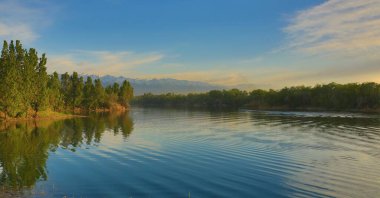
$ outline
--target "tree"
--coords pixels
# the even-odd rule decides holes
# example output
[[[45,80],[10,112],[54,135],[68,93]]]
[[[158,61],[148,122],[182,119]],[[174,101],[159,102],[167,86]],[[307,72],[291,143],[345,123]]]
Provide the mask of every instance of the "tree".
[[[83,83],[83,77],[80,77],[76,71],[71,76],[67,73],[63,74],[59,77],[58,73],[54,72],[52,75],[48,75],[46,66],[47,62],[47,58],[44,53],[40,58],[35,48],[31,48],[28,50],[23,48],[20,41],[10,42],[4,41],[0,59],[0,115],[4,115],[5,119],[8,117],[19,117],[23,115],[28,116],[28,112],[34,111],[33,117],[37,117],[39,112],[45,108],[50,108],[55,111],[76,110],[77,108],[90,110],[98,108],[112,107],[114,103],[119,103],[126,107],[133,94],[133,89],[127,81],[123,82],[123,87],[116,83],[108,87],[106,92],[99,78],[95,79],[95,86],[90,77],[86,79],[86,84]]]
[[[9,69],[8,65],[9,51],[8,45],[7,41],[4,41],[0,59],[0,93],[3,93],[1,94],[0,95],[0,107],[1,111],[5,113],[5,119],[7,115],[7,95],[6,97],[7,88],[5,84]]]
[[[83,79],[82,77],[79,77],[77,72],[73,72],[72,76],[70,78],[71,83],[70,96],[70,105],[73,109],[74,111],[75,107],[76,107],[80,105],[82,100]]]
[[[37,113],[42,109],[45,107],[47,100],[47,84],[48,78],[46,65],[47,61],[46,55],[44,54],[43,54],[35,68],[35,77],[33,81],[34,85],[34,92],[32,95],[31,102],[31,106],[35,112],[34,117],[37,117]]]
[[[67,109],[69,107],[71,99],[70,91],[72,86],[70,79],[70,76],[67,72],[61,75],[61,93],[63,97],[64,105],[65,109]]]
[[[35,75],[34,67],[37,63],[38,61],[38,57],[36,52],[33,48],[29,51],[33,51],[33,56],[30,55],[27,50],[23,49],[21,42],[17,40],[16,43],[16,51],[17,55],[16,62],[17,72],[19,77],[21,81],[18,85],[18,89],[20,92],[22,97],[21,100],[21,111],[24,112],[26,117],[28,116],[28,110],[30,106],[30,99],[32,95],[31,94],[33,93],[32,86],[34,86],[33,82],[32,82]]]
[[[100,108],[104,108],[105,102],[105,91],[102,84],[100,79],[95,79],[95,84],[94,88],[93,95],[95,99],[95,109]]]
[[[93,84],[92,79],[91,77],[87,77],[87,79],[84,86],[83,91],[83,97],[82,106],[83,106],[88,110],[92,109],[95,105],[95,99],[94,90],[95,88]]]
[[[63,99],[63,95],[61,92],[61,83],[59,79],[59,76],[57,72],[54,72],[53,74],[48,77],[47,87],[48,89],[48,102],[51,108],[55,111],[61,111],[63,107],[64,103]]]
[[[9,45],[4,41],[2,52],[1,61],[1,83],[0,87],[1,99],[1,109],[5,114],[5,116],[9,115],[13,117],[17,117],[21,116],[23,110],[22,104],[23,106],[23,101],[22,90],[20,90],[20,85],[22,81],[18,67],[22,67],[20,65],[16,65],[23,62],[17,59],[17,55],[15,46],[12,40]]]
[[[118,100],[120,104],[124,107],[128,107],[129,103],[133,96],[133,89],[129,82],[125,80],[120,88],[120,90],[118,94]]]
[[[119,84],[115,82],[112,86],[107,86],[106,89],[106,99],[105,106],[110,107],[118,102],[118,97],[120,86]]]

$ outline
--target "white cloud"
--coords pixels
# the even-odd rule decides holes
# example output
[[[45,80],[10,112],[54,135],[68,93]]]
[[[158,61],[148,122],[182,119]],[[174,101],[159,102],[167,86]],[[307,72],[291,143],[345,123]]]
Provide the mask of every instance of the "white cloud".
[[[285,32],[289,35],[289,42],[286,49],[290,48],[298,51],[316,54],[326,54],[331,53],[345,55],[366,54],[380,53],[380,0],[328,0],[320,5],[300,12],[293,18],[290,25],[285,28]]]
[[[267,54],[239,63],[250,65],[255,69],[250,76],[252,80],[255,84],[266,84],[274,88],[280,88],[285,86],[300,85],[314,85],[317,83],[323,83],[336,82],[340,83],[357,82],[365,82],[369,81],[380,82],[378,77],[380,57],[380,0],[327,0],[319,5],[297,12],[290,20],[288,25],[283,29],[287,36],[284,45],[280,46],[280,50],[277,49]]]
[[[20,40],[25,43],[29,43],[35,41],[39,37],[38,30],[49,24],[51,20],[50,14],[55,11],[55,7],[50,5],[47,1],[33,0],[29,1],[9,0],[5,0],[0,2],[0,40]]]
[[[129,76],[133,75],[133,71],[136,67],[158,63],[160,61],[164,58],[164,55],[160,53],[136,53],[128,51],[120,51],[116,52],[106,51],[94,51],[76,50],[67,54],[59,55],[50,55],[48,59],[48,68],[49,72],[56,71],[60,73],[77,71],[78,72],[84,74],[104,75]]]
[[[16,24],[18,25],[11,24],[7,24],[0,21],[0,38],[3,40],[21,40],[26,42],[30,42],[35,40],[38,36],[37,35],[28,25],[24,24]]]

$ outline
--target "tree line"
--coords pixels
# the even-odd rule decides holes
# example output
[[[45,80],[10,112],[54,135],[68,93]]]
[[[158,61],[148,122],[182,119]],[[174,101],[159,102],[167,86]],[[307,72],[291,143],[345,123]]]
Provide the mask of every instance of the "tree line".
[[[130,100],[133,96],[133,89],[129,81],[124,81],[120,86],[117,82],[110,86],[104,87],[99,79],[94,79],[87,77],[86,82],[76,71],[70,75],[67,73],[60,75],[56,72],[50,75],[47,72],[47,58],[44,53],[39,57],[35,48],[24,49],[20,41],[11,42],[4,41],[0,59],[0,112],[6,120],[9,117],[27,117],[31,116],[36,117],[41,110],[50,109],[54,111],[61,112],[84,110],[90,111],[99,109],[122,108],[127,108]]]
[[[226,90],[215,90],[205,93],[181,95],[171,93],[158,95],[146,94],[137,97],[133,100],[133,104],[145,106],[171,106],[194,107],[201,107],[222,108],[226,107],[237,108],[264,109],[291,110],[362,110],[373,111],[380,108],[380,84],[370,82],[368,83],[356,83],[342,84],[332,83],[312,86],[300,86],[288,87],[278,90],[265,90],[259,89],[249,92],[236,89]]]

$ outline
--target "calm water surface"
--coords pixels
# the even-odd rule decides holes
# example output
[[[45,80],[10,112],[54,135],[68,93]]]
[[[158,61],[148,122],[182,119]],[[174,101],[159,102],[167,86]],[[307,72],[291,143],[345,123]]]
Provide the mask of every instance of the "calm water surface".
[[[16,125],[3,126],[4,131],[0,133],[0,196],[43,197],[238,197],[380,197],[380,117],[375,115],[329,113],[265,112],[244,111],[232,112],[216,112],[160,109],[142,109],[136,108],[128,114],[114,115],[96,115],[85,118],[79,118],[47,123],[24,123]]]

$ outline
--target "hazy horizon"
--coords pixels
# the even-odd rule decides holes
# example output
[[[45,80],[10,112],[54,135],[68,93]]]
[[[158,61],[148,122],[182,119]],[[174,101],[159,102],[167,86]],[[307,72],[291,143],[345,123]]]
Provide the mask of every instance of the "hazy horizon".
[[[56,71],[60,73],[76,71],[83,74],[121,76],[129,78],[150,79],[171,78],[181,80],[198,81],[231,87],[241,85],[263,88],[278,88],[295,85],[310,85],[333,82],[341,83],[356,82],[380,82],[377,74],[380,70],[380,27],[380,1],[374,0],[355,1],[351,0],[316,0],[306,1],[298,0],[290,2],[269,0],[264,2],[242,0],[230,2],[225,0],[219,1],[181,1],[167,0],[158,2],[145,0],[139,1],[104,0],[93,1],[89,4],[72,0],[66,1],[42,1],[0,0],[0,40],[21,40],[26,48],[33,47],[42,53],[47,53],[49,72]]]

